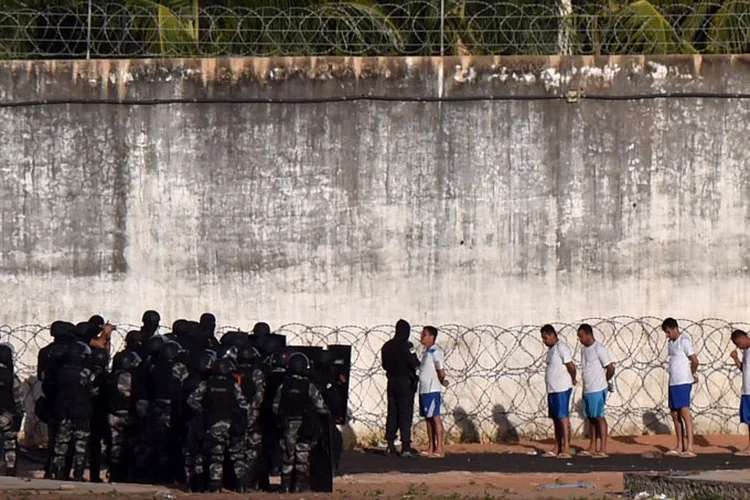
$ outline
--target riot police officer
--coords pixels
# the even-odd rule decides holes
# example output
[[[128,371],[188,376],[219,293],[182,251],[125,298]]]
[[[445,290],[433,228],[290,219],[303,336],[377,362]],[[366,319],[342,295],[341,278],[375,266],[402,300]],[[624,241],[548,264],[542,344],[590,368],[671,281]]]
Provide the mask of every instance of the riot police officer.
[[[260,364],[259,354],[254,347],[247,345],[241,347],[238,352],[238,368],[242,392],[249,406],[248,415],[248,423],[246,437],[248,476],[248,488],[258,489],[258,471],[260,454],[262,450],[262,433],[260,418],[260,412],[264,397],[266,385],[264,372]]]
[[[281,483],[283,492],[301,492],[309,489],[310,450],[320,435],[322,424],[318,414],[329,414],[321,394],[314,384],[308,378],[310,367],[309,359],[303,353],[292,353],[288,360],[287,373],[275,396],[273,403],[274,414],[278,415],[283,425]]]
[[[58,388],[54,405],[55,415],[60,419],[55,440],[50,475],[51,479],[67,479],[66,457],[72,450],[73,479],[82,482],[86,463],[86,454],[90,431],[90,421],[93,410],[93,398],[97,393],[97,388],[94,383],[94,377],[87,365],[92,350],[86,345],[77,341],[68,348],[63,364],[57,374],[57,384]]]
[[[244,461],[244,449],[229,449],[231,433],[240,434],[245,433],[248,405],[234,376],[236,366],[231,358],[225,357],[219,359],[213,364],[211,377],[199,386],[188,399],[188,405],[195,411],[203,416],[206,433],[204,444],[204,452],[210,459],[208,488],[210,492],[219,492],[222,488],[224,473],[223,465],[227,454],[237,481],[241,484],[246,481],[247,467]]]
[[[0,434],[2,438],[5,464],[6,463],[6,476],[15,476],[17,463],[17,437],[24,414],[23,395],[20,381],[14,372],[13,357],[13,350],[7,345],[0,345]]]
[[[108,456],[110,482],[123,482],[128,480],[128,464],[130,457],[131,430],[134,423],[133,378],[141,360],[137,353],[129,351],[124,351],[114,355],[112,371],[107,377],[106,386],[106,391],[108,411],[108,422],[110,435],[109,458]]]

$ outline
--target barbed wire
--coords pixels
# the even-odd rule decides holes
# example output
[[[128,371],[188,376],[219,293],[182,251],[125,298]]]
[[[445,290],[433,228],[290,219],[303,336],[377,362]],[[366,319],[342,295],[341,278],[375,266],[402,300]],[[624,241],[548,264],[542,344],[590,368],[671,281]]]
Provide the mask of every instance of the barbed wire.
[[[447,375],[451,383],[443,395],[446,429],[451,439],[463,441],[504,441],[519,438],[539,438],[551,435],[551,424],[546,415],[547,409],[544,374],[544,359],[546,352],[539,335],[540,324],[511,327],[445,325],[439,328],[438,344],[445,350]],[[607,416],[612,434],[627,435],[671,432],[667,403],[667,343],[658,317],[612,317],[581,320],[592,325],[597,339],[605,344],[617,368],[617,390],[607,401]],[[394,326],[384,325],[368,328],[351,325],[338,327],[286,324],[275,332],[287,336],[287,344],[326,346],[336,344],[352,345],[349,405],[350,426],[360,440],[375,441],[383,437],[387,407],[385,375],[381,367],[380,349],[393,335]],[[737,413],[741,388],[741,376],[728,356],[733,348],[729,335],[734,328],[750,329],[750,324],[729,322],[718,319],[705,319],[698,321],[680,320],[681,331],[691,337],[700,361],[699,382],[694,391],[692,408],[698,432],[735,433],[741,428]],[[25,431],[26,444],[44,442],[45,430],[33,415],[34,403],[41,393],[35,376],[37,352],[51,340],[47,326],[28,325],[19,327],[0,326],[0,338],[14,345],[17,371],[25,381],[27,416]],[[573,348],[575,361],[580,367],[580,346],[575,335],[579,323],[555,323],[560,338]],[[573,430],[579,433],[584,430],[581,407],[581,385],[574,390]],[[119,325],[112,339],[112,353],[122,348],[125,333],[137,326]],[[234,327],[222,327],[217,336],[227,331],[239,329]],[[414,344],[420,326],[414,325]],[[422,432],[421,424],[415,424],[417,433]]]
[[[456,2],[448,0],[422,0],[374,4],[321,2],[318,6],[281,8],[269,6],[254,8],[205,5],[196,12],[189,8],[174,10],[138,3],[85,1],[0,12],[0,59],[62,58],[268,56],[303,56],[484,55],[493,55],[736,53],[750,53],[750,0],[659,3],[638,2],[622,5],[594,1],[566,2],[492,2],[488,0]]]

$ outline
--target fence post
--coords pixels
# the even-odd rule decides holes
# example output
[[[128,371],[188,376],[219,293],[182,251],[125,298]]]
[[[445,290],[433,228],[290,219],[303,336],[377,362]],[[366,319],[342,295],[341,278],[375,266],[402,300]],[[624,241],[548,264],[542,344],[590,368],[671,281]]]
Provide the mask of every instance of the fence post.
[[[92,6],[92,0],[88,0],[87,28],[86,51],[86,60],[90,59],[91,30]]]
[[[440,57],[444,56],[444,33],[445,11],[445,0],[440,0]]]

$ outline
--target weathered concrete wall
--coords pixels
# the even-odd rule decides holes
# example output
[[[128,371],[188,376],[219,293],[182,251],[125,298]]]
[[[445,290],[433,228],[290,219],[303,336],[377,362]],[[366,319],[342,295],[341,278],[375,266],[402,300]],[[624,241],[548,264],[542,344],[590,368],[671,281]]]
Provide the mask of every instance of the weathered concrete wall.
[[[705,97],[630,100],[554,99],[572,92],[591,97],[750,91],[750,57],[590,58],[534,58],[272,59],[0,63],[0,214],[1,218],[0,275],[5,299],[0,322],[13,325],[85,318],[96,311],[117,322],[136,323],[143,309],[157,308],[167,322],[212,309],[221,323],[250,327],[252,322],[379,325],[404,317],[417,323],[518,325],[614,315],[743,318],[748,304],[750,180],[748,140],[749,100]],[[395,99],[324,102],[364,96]],[[201,101],[196,103],[154,104],[169,99]],[[458,102],[419,102],[440,99],[463,99]],[[84,103],[95,99],[123,105]]]
[[[226,323],[248,325],[262,316],[273,324],[296,321],[312,324],[383,324],[400,317],[427,322],[516,324],[614,314],[739,318],[745,314],[750,257],[746,227],[750,214],[748,148],[749,101],[733,99],[664,99],[639,101],[545,100],[454,102],[347,102],[308,104],[43,105],[0,108],[2,240],[0,268],[6,300],[0,316],[2,323],[19,324],[100,312],[117,320],[136,322],[144,308],[155,307],[169,320],[211,308]],[[677,91],[733,92],[750,90],[750,58],[683,58],[379,59],[310,59],[183,61],[6,62],[0,65],[0,102],[13,105],[25,100],[76,99],[278,99],[370,95],[396,98],[554,96],[574,89],[584,94],[623,95]]]

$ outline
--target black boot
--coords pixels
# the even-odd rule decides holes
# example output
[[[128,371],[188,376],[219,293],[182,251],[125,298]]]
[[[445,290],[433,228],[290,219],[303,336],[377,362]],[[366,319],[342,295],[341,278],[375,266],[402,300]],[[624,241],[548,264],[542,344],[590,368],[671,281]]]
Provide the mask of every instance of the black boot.
[[[309,483],[309,477],[307,473],[302,473],[297,471],[295,475],[295,479],[294,484],[292,488],[292,492],[295,493],[307,492],[310,488]]]
[[[386,455],[393,456],[398,456],[400,455],[393,442],[391,440],[388,444],[386,451]]]
[[[222,489],[222,485],[220,481],[209,481],[208,486],[208,491],[212,493],[217,493],[221,491]]]
[[[12,466],[14,467],[6,467],[6,476],[8,476],[12,477],[16,476],[16,466]]]
[[[281,492],[284,493],[288,493],[291,491],[292,487],[292,478],[291,474],[282,474],[281,477]]]

